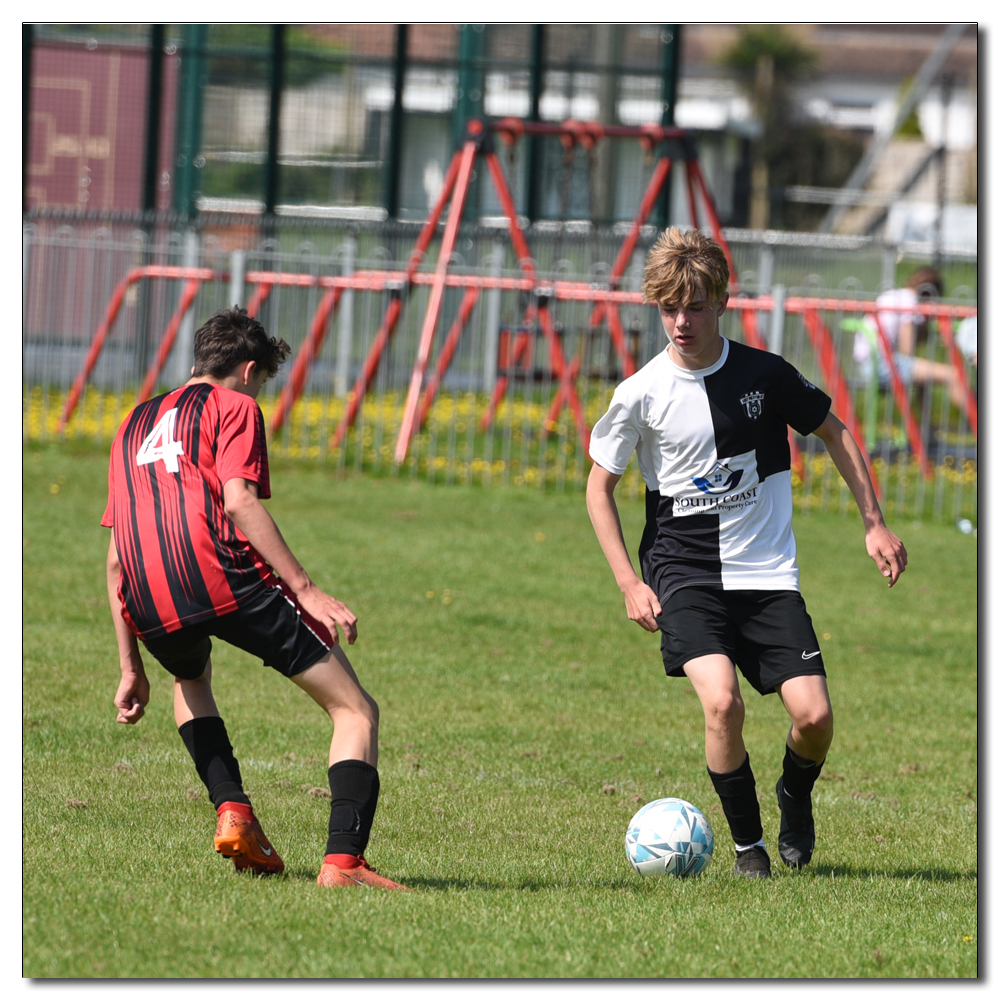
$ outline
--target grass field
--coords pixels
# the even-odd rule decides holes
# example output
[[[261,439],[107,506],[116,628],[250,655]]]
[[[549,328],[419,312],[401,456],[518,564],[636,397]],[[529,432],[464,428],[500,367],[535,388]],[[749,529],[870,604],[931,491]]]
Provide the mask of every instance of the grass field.
[[[211,850],[215,816],[173,725],[166,672],[151,661],[152,701],[138,727],[116,726],[111,701],[119,672],[104,587],[106,458],[96,450],[30,445],[23,464],[23,963],[25,977],[533,977],[753,977],[948,978],[978,976],[977,541],[946,525],[895,524],[910,551],[910,569],[890,593],[865,555],[858,518],[814,513],[796,518],[803,589],[823,645],[839,728],[816,798],[818,845],[813,865],[798,874],[778,865],[770,882],[736,881],[728,833],[704,767],[701,712],[687,682],[664,678],[656,639],[628,622],[577,492],[544,496],[531,489],[436,487],[420,481],[347,478],[275,461],[271,511],[316,580],[360,615],[352,662],[382,708],[381,802],[368,855],[377,868],[415,888],[412,894],[320,890],[314,883],[325,842],[327,719],[294,685],[235,650],[216,645],[216,691],[255,806],[288,868],[271,880],[241,877]],[[716,857],[704,875],[688,881],[640,879],[625,862],[626,822],[642,802],[665,795],[683,796],[704,808],[717,833]],[[773,795],[787,722],[779,702],[748,693],[747,740],[759,785],[766,836],[775,856],[778,817]],[[631,551],[637,546],[643,505],[629,502],[621,510]]]

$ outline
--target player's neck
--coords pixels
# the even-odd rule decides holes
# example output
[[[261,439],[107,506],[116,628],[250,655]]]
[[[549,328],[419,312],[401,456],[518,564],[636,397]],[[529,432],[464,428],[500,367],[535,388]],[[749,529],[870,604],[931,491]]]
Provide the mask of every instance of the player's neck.
[[[210,375],[196,376],[192,376],[185,385],[206,384],[226,388],[234,391],[241,392],[245,391],[242,382],[238,376],[231,374],[220,379]]]
[[[688,350],[679,350],[673,342],[668,340],[667,353],[673,363],[686,370],[695,371],[708,368],[717,363],[722,356],[724,347],[724,341],[721,335],[717,334],[711,342],[701,351],[695,354]]]
[[[210,375],[204,375],[202,376],[193,376],[184,384],[187,386],[198,384],[207,384],[229,388],[235,387],[231,383],[235,382],[235,377],[231,375],[221,379],[216,378]]]

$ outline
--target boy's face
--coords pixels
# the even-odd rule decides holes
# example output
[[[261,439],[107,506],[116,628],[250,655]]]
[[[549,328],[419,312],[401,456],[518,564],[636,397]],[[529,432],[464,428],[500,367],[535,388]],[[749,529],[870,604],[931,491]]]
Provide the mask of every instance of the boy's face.
[[[728,303],[728,293],[724,293],[721,298],[715,298],[699,287],[688,302],[665,301],[659,303],[661,321],[670,343],[668,351],[672,360],[682,367],[694,370],[711,366],[721,356],[722,344],[718,329],[719,320]]]

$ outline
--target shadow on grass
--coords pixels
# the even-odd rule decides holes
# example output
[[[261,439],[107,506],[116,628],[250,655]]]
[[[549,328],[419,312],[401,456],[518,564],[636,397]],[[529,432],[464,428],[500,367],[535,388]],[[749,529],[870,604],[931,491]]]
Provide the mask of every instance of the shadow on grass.
[[[592,879],[525,879],[505,881],[492,881],[475,878],[421,878],[417,877],[402,880],[412,888],[423,888],[435,890],[511,891],[536,892],[592,889],[598,887],[602,890],[624,890],[633,892],[641,891],[644,883],[628,879],[614,879],[596,882]]]
[[[844,865],[827,865],[819,864],[810,866],[802,872],[817,877],[864,879],[871,878],[890,878],[908,881],[913,880],[949,882],[976,881],[978,877],[978,870],[959,871],[933,867],[929,868],[916,868],[882,869]]]
[[[406,877],[398,873],[386,873],[388,878],[399,878],[403,884],[412,889],[423,889],[435,891],[464,890],[490,892],[510,891],[537,892],[557,890],[576,890],[595,887],[593,880],[577,879],[526,879],[503,881],[478,878],[454,878]],[[269,876],[243,873],[242,878],[266,880],[278,879],[303,883],[316,883],[318,869],[302,868],[286,868],[281,875]],[[626,879],[616,879],[599,883],[602,889],[623,889],[635,891],[643,886]]]
[[[495,892],[515,890],[524,892],[567,891],[596,888],[636,893],[648,891],[649,886],[664,881],[671,883],[682,881],[687,884],[699,880],[649,879],[638,880],[629,876],[604,880],[592,877],[530,878],[495,880],[473,877],[461,878],[406,876],[397,873],[387,875],[392,878],[398,877],[409,888],[443,891],[453,890]],[[938,868],[903,868],[897,869],[862,867],[839,864],[812,864],[798,872],[782,867],[776,869],[783,877],[823,879],[887,879],[949,883],[976,882],[979,872],[975,869],[963,871]],[[241,878],[269,880],[275,879],[315,883],[319,870],[306,867],[285,868],[284,874],[276,876],[242,873]]]

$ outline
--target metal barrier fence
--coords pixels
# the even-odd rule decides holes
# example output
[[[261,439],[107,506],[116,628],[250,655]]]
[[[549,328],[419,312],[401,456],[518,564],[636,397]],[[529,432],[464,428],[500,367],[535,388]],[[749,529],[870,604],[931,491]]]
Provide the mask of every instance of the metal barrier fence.
[[[25,229],[23,285],[23,434],[25,442],[65,438],[107,444],[135,400],[187,379],[194,328],[214,310],[242,301],[293,348],[293,359],[261,395],[273,455],[320,463],[332,469],[454,483],[498,483],[554,489],[580,489],[587,477],[586,439],[620,379],[664,348],[657,312],[640,301],[641,264],[652,233],[645,234],[616,291],[608,287],[608,266],[594,260],[594,240],[545,247],[544,234],[532,234],[532,248],[558,265],[528,274],[511,259],[505,231],[475,232],[458,242],[470,256],[440,268],[429,247],[427,259],[389,260],[377,233],[348,233],[333,254],[231,251],[184,233],[152,246],[141,237],[119,241],[108,232],[83,240],[67,227],[49,234]],[[918,355],[951,367],[962,405],[954,404],[945,385],[907,386],[893,367],[872,293],[858,293],[856,280],[821,295],[771,284],[768,294],[734,296],[722,322],[724,335],[781,353],[834,398],[834,407],[862,445],[887,511],[898,517],[977,518],[977,459],[976,370],[957,349],[956,332],[960,322],[977,314],[974,301],[935,302],[918,308],[930,321]],[[854,504],[816,437],[792,437],[796,498],[804,508],[851,510]],[[857,337],[869,336],[891,364],[886,388],[852,361]],[[620,492],[639,497],[643,484],[633,462]],[[734,257],[766,259],[767,247],[733,244]],[[741,288],[756,289],[761,277],[743,272]],[[574,270],[573,264],[590,255],[589,271]],[[431,304],[439,318],[426,329]]]

